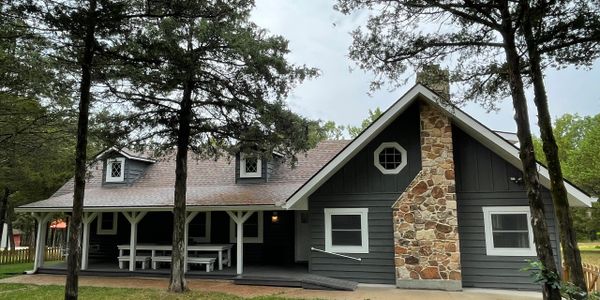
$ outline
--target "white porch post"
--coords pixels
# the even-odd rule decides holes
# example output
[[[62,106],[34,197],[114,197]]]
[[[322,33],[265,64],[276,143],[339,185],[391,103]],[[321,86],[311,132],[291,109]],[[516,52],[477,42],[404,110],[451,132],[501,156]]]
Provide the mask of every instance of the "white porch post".
[[[200,212],[197,211],[193,212],[187,212],[186,221],[184,231],[184,243],[185,247],[184,256],[184,272],[187,272],[188,265],[187,263],[188,253],[187,249],[189,242],[189,224],[196,216],[196,215]]]
[[[83,230],[82,235],[83,235],[81,243],[82,243],[82,251],[81,270],[87,270],[88,266],[89,256],[89,246],[90,226],[91,222],[95,219],[98,213],[96,212],[84,212],[82,220],[83,226]]]
[[[237,228],[236,241],[237,250],[236,268],[237,274],[240,275],[243,273],[243,225],[246,220],[252,215],[253,211],[243,212],[238,210],[235,215],[232,211],[227,211],[227,213],[233,220],[236,224]]]
[[[47,226],[50,217],[50,213],[32,213],[37,222],[37,226],[36,245],[34,260],[34,273],[39,268],[43,266],[44,262],[45,254],[45,246]]]
[[[135,260],[136,256],[137,234],[137,225],[146,214],[148,212],[123,212],[124,216],[127,218],[130,223],[131,227],[130,236],[129,270],[134,272],[136,262]]]

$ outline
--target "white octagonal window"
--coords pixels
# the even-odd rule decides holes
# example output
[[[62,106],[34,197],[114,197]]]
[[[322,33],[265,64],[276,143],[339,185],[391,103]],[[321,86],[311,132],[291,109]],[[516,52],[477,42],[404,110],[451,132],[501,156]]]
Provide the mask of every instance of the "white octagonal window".
[[[384,174],[398,174],[407,164],[407,153],[405,149],[396,142],[384,142],[375,150],[374,155],[374,165]]]

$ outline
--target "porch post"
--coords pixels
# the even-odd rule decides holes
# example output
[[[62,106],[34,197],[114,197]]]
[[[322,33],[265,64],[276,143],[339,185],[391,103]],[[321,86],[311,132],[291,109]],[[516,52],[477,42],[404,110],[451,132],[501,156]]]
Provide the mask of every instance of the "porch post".
[[[238,210],[235,215],[232,211],[227,211],[228,215],[233,219],[236,224],[237,228],[236,241],[237,250],[236,268],[237,274],[240,275],[243,273],[243,225],[246,220],[252,215],[253,211],[243,212]]]
[[[136,256],[137,234],[137,225],[146,214],[148,212],[123,212],[124,216],[127,218],[130,223],[131,227],[130,234],[130,247],[129,270],[134,272],[136,262],[135,260]]]
[[[193,211],[195,212],[187,212],[186,221],[184,229],[184,244],[185,248],[184,255],[184,272],[187,272],[188,265],[187,263],[188,253],[187,249],[189,242],[189,224],[196,216],[199,212],[197,211]]]
[[[96,212],[84,212],[82,220],[83,225],[82,240],[82,253],[81,270],[87,270],[88,266],[89,256],[89,246],[90,226],[91,222],[95,219],[98,213]]]
[[[45,254],[45,247],[47,224],[51,214],[48,213],[32,213],[37,222],[36,246],[34,260],[34,273],[39,268],[43,266],[44,262]]]

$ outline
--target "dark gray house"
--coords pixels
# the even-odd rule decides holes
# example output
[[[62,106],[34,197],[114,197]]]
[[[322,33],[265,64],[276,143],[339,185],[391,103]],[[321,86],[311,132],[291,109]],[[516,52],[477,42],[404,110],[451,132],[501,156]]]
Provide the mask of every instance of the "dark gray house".
[[[231,159],[190,161],[188,175],[188,213],[187,238],[189,274],[219,274],[239,277],[256,266],[276,266],[317,276],[366,283],[395,284],[399,287],[458,290],[464,287],[536,289],[526,274],[518,270],[525,265],[524,260],[535,256],[528,206],[517,147],[457,108],[442,105],[434,91],[418,83],[358,137],[350,141],[324,141],[300,158],[294,169],[275,155],[268,159],[240,154]],[[158,274],[162,267],[168,267],[171,238],[174,171],[174,160],[169,157],[152,158],[125,150],[112,149],[100,155],[91,166],[85,195],[82,269],[90,271]],[[19,207],[18,211],[34,213],[41,230],[47,226],[49,212],[70,212],[73,182],[68,182],[49,199]],[[558,257],[558,231],[548,190],[549,184],[547,169],[539,165],[540,179],[543,185],[546,213],[555,252]],[[573,185],[567,183],[570,205],[589,207],[594,199]],[[41,253],[45,231],[39,230],[35,271],[46,271]]]

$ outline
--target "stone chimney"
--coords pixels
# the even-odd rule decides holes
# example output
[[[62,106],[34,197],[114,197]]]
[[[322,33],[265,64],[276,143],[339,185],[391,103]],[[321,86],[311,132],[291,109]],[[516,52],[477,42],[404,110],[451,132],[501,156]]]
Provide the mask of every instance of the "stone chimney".
[[[440,65],[436,64],[423,66],[417,73],[417,77],[416,82],[422,84],[436,92],[443,100],[450,100],[450,95],[449,72],[448,70],[441,69]]]

